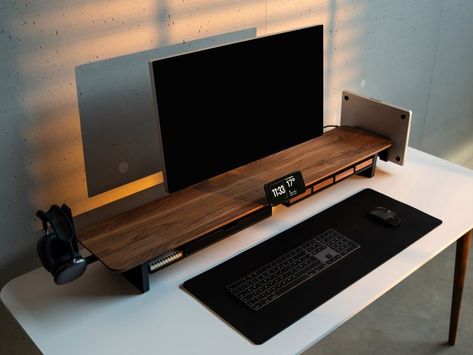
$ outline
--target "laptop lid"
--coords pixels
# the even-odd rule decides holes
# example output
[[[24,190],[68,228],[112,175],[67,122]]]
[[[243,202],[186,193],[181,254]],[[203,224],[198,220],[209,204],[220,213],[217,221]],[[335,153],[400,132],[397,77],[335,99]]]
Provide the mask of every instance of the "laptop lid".
[[[341,125],[353,126],[384,137],[392,140],[392,145],[387,152],[386,156],[380,155],[381,159],[401,165],[403,165],[405,160],[409,137],[412,112],[409,110],[386,103],[379,100],[363,96],[353,91],[345,90],[342,92]]]

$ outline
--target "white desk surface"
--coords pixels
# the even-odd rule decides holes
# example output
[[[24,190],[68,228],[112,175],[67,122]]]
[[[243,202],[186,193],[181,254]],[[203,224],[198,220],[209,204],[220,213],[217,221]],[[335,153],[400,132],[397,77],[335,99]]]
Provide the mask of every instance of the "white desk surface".
[[[1,291],[0,298],[42,352],[46,354],[231,354],[293,354],[304,350],[322,338],[372,302],[473,228],[473,171],[409,148],[407,162],[403,167],[379,161],[375,177],[370,179],[354,176],[289,208],[277,206],[272,217],[211,246],[157,273],[150,275],[150,291],[141,295],[122,277],[109,271],[98,262],[90,266],[83,277],[68,285],[56,286],[47,272],[40,268],[10,281]],[[336,296],[262,345],[254,345],[179,287],[184,281],[340,201],[365,188],[371,188],[406,203],[443,220],[443,224]]]

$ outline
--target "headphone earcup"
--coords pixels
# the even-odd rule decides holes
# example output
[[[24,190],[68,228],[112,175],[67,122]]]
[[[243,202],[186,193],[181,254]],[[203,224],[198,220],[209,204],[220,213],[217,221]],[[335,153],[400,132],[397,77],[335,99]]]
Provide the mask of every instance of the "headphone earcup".
[[[45,269],[51,273],[52,273],[54,277],[56,272],[60,266],[66,263],[71,260],[66,244],[60,240],[53,234],[48,234],[50,235],[45,235],[38,240],[37,247],[37,251],[41,262]]]
[[[53,274],[55,283],[60,285],[68,283],[73,281],[79,277],[85,272],[87,265],[86,260],[81,257],[75,258],[59,266],[56,272]]]
[[[54,259],[50,252],[51,248],[51,239],[52,241],[51,235],[44,235],[38,240],[37,245],[37,252],[42,265],[47,271],[52,273],[55,268],[56,264]]]

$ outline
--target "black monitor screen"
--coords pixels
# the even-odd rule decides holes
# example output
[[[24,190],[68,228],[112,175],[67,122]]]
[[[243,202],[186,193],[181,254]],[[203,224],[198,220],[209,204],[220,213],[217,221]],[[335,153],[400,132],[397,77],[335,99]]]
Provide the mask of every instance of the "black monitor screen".
[[[322,135],[323,119],[323,26],[316,26],[283,33],[261,37],[245,41],[153,61],[151,63],[162,142],[165,184],[168,192],[173,192],[266,156]]]

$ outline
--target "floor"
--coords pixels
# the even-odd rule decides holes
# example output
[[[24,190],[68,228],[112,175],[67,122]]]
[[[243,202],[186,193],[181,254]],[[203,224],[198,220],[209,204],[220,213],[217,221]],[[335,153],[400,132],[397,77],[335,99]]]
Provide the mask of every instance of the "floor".
[[[471,253],[466,287],[463,300],[457,344],[453,347],[446,345],[448,329],[455,248],[451,246],[415,273],[328,336],[306,351],[303,355],[369,355],[373,354],[391,355],[395,354],[410,355],[434,355],[473,354],[473,254],[473,248]],[[19,329],[17,324],[2,306],[1,312],[2,324],[0,331],[0,354],[20,354],[24,355],[39,354],[32,343]]]
[[[473,354],[473,248],[470,252],[470,259],[462,305],[459,330],[457,337],[457,344],[452,347],[447,345],[451,295],[452,289],[455,247],[454,244],[420,269],[325,338],[306,351],[302,355],[370,355],[374,354],[391,355],[397,354],[408,355],[434,355]]]

